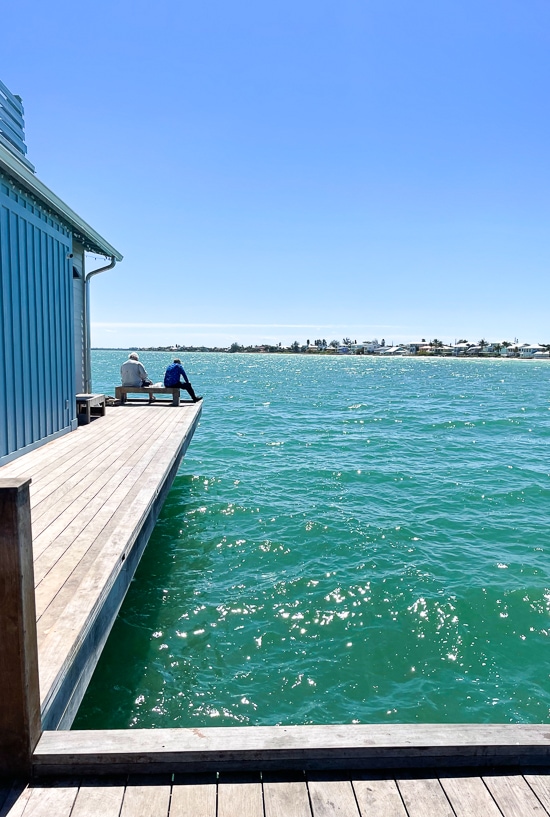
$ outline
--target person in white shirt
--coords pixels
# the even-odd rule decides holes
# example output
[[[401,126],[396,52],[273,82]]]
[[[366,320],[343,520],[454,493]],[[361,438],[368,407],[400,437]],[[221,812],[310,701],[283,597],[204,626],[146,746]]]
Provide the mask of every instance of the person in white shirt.
[[[128,360],[123,363],[121,367],[121,378],[122,386],[139,387],[152,385],[152,381],[148,377],[146,370],[140,362],[137,353],[133,352],[128,355]]]

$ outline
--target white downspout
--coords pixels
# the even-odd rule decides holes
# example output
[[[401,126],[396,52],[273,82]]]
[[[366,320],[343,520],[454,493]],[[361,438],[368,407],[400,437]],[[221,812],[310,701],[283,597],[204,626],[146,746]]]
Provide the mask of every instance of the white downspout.
[[[91,340],[90,317],[90,279],[94,276],[114,268],[116,264],[116,258],[113,255],[109,264],[103,267],[91,271],[85,277],[85,313],[86,329],[85,333],[86,339],[86,348],[84,357],[85,369],[84,373],[85,389],[85,393],[90,393],[92,388],[91,367]]]

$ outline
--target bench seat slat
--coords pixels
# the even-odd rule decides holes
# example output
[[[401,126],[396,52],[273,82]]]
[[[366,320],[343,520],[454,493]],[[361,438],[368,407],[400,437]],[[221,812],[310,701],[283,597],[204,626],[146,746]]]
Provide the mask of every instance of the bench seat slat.
[[[149,395],[149,403],[153,403],[155,394],[172,394],[172,405],[176,406],[180,406],[180,389],[177,387],[166,387],[162,385],[153,385],[144,387],[126,386],[119,386],[115,387],[115,396],[123,405],[127,402],[139,402],[137,401],[128,401],[126,397],[130,394],[145,394]],[[171,402],[166,400],[158,402]]]

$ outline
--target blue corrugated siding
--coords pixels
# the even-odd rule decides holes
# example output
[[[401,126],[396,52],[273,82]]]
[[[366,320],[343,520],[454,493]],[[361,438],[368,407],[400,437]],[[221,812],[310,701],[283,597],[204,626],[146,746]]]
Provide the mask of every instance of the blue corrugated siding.
[[[23,193],[17,190],[0,173],[0,390],[0,459],[70,427],[74,422],[75,414],[72,267],[66,255],[72,252],[72,233]]]

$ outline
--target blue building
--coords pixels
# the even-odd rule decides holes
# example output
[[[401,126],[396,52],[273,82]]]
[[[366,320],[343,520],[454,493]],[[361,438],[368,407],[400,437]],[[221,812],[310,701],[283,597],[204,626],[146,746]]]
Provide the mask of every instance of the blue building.
[[[40,181],[26,155],[22,100],[13,94],[0,81],[0,465],[44,443],[76,428],[77,422],[75,394],[91,391],[89,309],[90,277],[111,268],[122,259],[122,255]],[[100,269],[86,273],[85,252],[106,256],[109,262]]]

